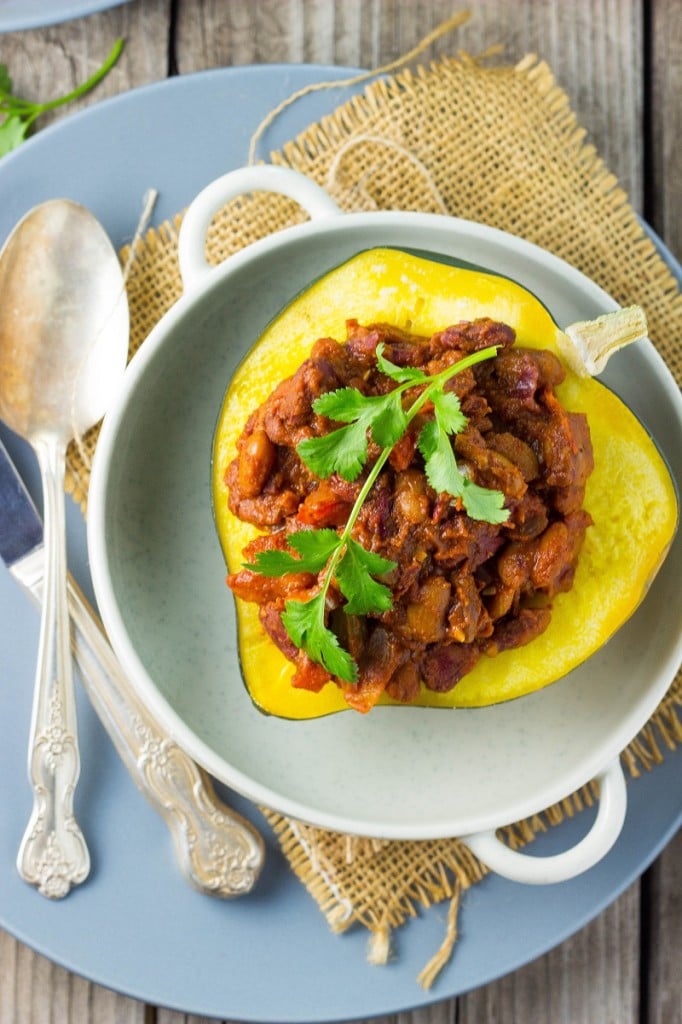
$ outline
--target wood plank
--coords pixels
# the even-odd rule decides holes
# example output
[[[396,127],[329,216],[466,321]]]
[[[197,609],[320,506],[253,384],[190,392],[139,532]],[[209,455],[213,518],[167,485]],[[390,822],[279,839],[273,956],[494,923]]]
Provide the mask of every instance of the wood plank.
[[[640,208],[643,190],[641,150],[642,87],[642,17],[640,0],[582,0],[567,6],[547,0],[478,0],[472,22],[456,34],[440,40],[421,59],[465,47],[475,53],[496,42],[506,42],[505,59],[514,60],[532,50],[547,59],[600,152]],[[450,0],[263,0],[256,4],[242,0],[178,0],[176,47],[179,71],[253,62],[304,61],[375,67],[410,49],[428,31],[453,12]],[[612,1021],[623,1024],[635,1019],[636,989],[631,980],[620,997],[620,974],[636,970],[638,888],[634,886],[607,912],[571,940],[514,975],[466,997],[390,1018],[396,1024],[444,1024],[455,1019],[470,1024],[506,1021]],[[93,71],[119,33],[128,39],[124,57],[109,79],[78,106],[164,76],[171,0],[142,0],[103,14],[46,30],[0,36],[0,59],[10,65],[18,86],[36,99],[73,86]],[[126,1001],[64,973],[0,933],[0,1020],[20,1024],[46,1020],[69,1024],[141,1021],[142,1004],[134,1004],[137,1016],[127,1017]],[[680,221],[679,184],[682,180],[675,140],[679,134],[680,34],[682,11],[674,0],[655,0],[654,13],[656,132],[654,136],[657,207],[656,224],[679,251]],[[652,958],[649,1015],[650,1024],[668,1024],[671,1000],[680,1002],[674,951],[680,949],[679,844],[665,853],[651,875],[652,950],[661,949],[658,959]],[[53,1016],[38,1017],[32,1002],[32,986],[48,985]],[[157,1024],[204,1024],[205,1019],[157,1010]],[[55,119],[76,109],[75,105],[53,115]]]
[[[393,1018],[395,1024],[459,1024],[457,1000],[445,1000],[416,1010],[400,1013]],[[485,1024],[495,1024],[491,1021],[486,1021]],[[365,1024],[374,1024],[373,1020]]]
[[[74,20],[48,28],[0,35],[0,61],[9,67],[17,94],[36,102],[44,102],[71,91],[88,78],[103,62],[118,37],[125,39],[125,47],[116,65],[99,85],[84,97],[40,117],[36,124],[38,131],[51,123],[109,97],[143,84],[165,78],[167,73],[167,50],[170,25],[171,0],[145,0],[145,3],[127,3],[97,15]]]
[[[537,0],[528,3],[512,4],[485,2],[475,7],[475,17],[462,31],[462,43],[476,53],[495,42],[505,43],[505,58],[514,61],[527,52],[535,53],[549,63],[558,82],[566,91],[579,121],[611,171],[616,175],[637,209],[641,209],[643,186],[641,131],[643,92],[643,27],[642,0],[582,0],[569,4],[561,4],[548,0]]]
[[[682,5],[676,0],[650,0],[647,6],[650,80],[648,93],[646,134],[650,147],[645,160],[650,179],[647,191],[647,217],[678,258],[682,258],[682,156],[678,142],[682,126]],[[680,951],[682,947],[682,831],[675,838],[646,874],[643,886],[643,1016],[648,1024],[682,1024],[682,973],[680,969]]]
[[[679,141],[682,131],[682,105],[679,100],[682,93],[682,4],[677,0],[650,0],[651,32],[651,80],[650,107],[652,147],[650,157],[652,184],[649,215],[653,225],[666,241],[678,258],[682,258],[682,152]]]
[[[639,210],[642,206],[643,178],[641,154],[643,16],[641,0],[581,0],[569,5],[546,0],[520,0],[512,5],[501,0],[480,0],[469,23],[431,46],[419,60],[427,61],[440,54],[456,54],[461,47],[477,54],[495,44],[504,43],[504,60],[515,62],[530,51],[548,60],[590,137]],[[221,65],[278,61],[328,63],[377,68],[409,51],[437,25],[453,14],[452,4],[445,0],[385,0],[369,4],[358,0],[288,0],[260,0],[259,4],[223,3],[219,0],[185,1],[179,5],[176,33],[177,67],[183,73]]]
[[[644,1008],[646,1024],[682,1024],[682,981],[680,969],[682,942],[682,832],[679,832],[648,872],[643,889],[647,899],[641,921],[646,939],[643,983],[645,994]]]
[[[639,884],[634,884],[599,917],[563,944],[511,975],[460,998],[457,1024],[547,1024],[573,1024],[596,1021],[602,1024],[639,1024]],[[510,926],[523,930],[523,922],[510,922]]]
[[[5,1024],[108,1024],[145,1024],[145,1008],[143,1004],[90,983],[60,967],[21,944],[0,930],[0,1020]]]

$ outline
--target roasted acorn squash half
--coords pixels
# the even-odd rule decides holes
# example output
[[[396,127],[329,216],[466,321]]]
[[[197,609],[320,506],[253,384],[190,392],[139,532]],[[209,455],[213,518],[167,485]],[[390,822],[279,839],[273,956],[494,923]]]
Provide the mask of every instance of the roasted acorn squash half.
[[[572,589],[554,599],[550,627],[528,645],[481,660],[449,693],[435,693],[423,687],[415,706],[482,707],[528,694],[560,679],[600,648],[635,611],[666,555],[678,523],[677,493],[666,465],[645,428],[619,398],[596,379],[569,372],[557,392],[565,408],[588,415],[595,461],[584,504],[595,524],[587,531]],[[440,256],[385,248],[364,251],[319,279],[287,306],[257,341],[230,382],[219,417],[213,451],[213,500],[216,525],[229,572],[241,568],[243,547],[257,534],[256,528],[237,519],[228,508],[225,472],[236,452],[236,442],[249,415],[283,379],[294,373],[319,337],[345,338],[345,321],[351,317],[362,323],[385,322],[428,336],[457,321],[488,317],[514,327],[517,345],[561,351],[566,338],[540,300],[512,279]],[[256,605],[236,599],[241,670],[249,694],[260,711],[292,719],[314,718],[349,708],[340,689],[331,682],[317,694],[290,686],[293,667],[261,628]],[[395,703],[383,695],[380,704]]]

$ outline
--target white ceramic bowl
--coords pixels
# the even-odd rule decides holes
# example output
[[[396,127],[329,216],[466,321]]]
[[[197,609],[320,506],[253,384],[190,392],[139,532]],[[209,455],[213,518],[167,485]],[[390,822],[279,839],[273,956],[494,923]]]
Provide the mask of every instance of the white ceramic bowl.
[[[460,835],[493,870],[520,881],[545,882],[571,877],[598,861],[616,840],[625,814],[626,790],[618,756],[652,714],[672,680],[681,656],[679,601],[682,549],[679,537],[638,613],[596,654],[567,677],[532,696],[485,709],[447,711],[381,707],[365,717],[349,712],[311,721],[293,722],[262,715],[253,705],[240,678],[233,604],[211,510],[210,463],[214,427],[226,386],[237,365],[271,318],[312,279],[359,251],[377,245],[405,245],[454,255],[514,277],[542,298],[560,324],[595,316],[617,305],[599,288],[561,260],[522,240],[484,226],[442,216],[394,212],[342,216],[323,191],[294,172],[271,166],[235,171],[206,188],[187,212],[180,238],[180,262],[186,293],[151,333],[127,370],[120,398],[105,420],[95,459],[89,502],[89,548],[96,596],[111,642],[144,701],[153,709],[172,737],[212,774],[250,799],[321,827],[400,840]],[[682,403],[675,383],[651,344],[643,341],[614,358],[604,378],[644,422],[682,479]],[[259,188],[289,194],[311,212],[311,221],[263,239],[213,269],[203,259],[205,234],[212,216],[230,197]],[[510,851],[495,838],[495,829],[548,807],[596,776],[601,782],[600,810],[590,832],[573,848],[548,859]]]

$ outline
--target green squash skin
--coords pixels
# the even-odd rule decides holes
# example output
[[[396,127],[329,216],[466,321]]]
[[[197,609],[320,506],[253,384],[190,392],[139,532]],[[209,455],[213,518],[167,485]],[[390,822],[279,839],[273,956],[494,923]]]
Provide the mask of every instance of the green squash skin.
[[[449,255],[435,253],[429,250],[408,247],[386,246],[384,248],[403,253],[432,262],[467,270],[491,276],[508,281],[527,291],[545,310],[554,323],[558,327],[549,307],[533,292],[510,275],[503,274],[477,264]]]

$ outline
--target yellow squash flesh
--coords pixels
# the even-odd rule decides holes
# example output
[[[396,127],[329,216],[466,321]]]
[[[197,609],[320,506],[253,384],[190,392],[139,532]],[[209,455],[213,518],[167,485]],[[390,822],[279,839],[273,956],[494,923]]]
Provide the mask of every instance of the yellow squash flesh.
[[[599,649],[635,611],[667,553],[677,526],[678,510],[677,494],[666,465],[645,429],[619,398],[594,378],[580,379],[569,371],[556,393],[567,409],[588,414],[596,467],[589,478],[584,506],[595,521],[586,534],[572,590],[554,599],[552,619],[546,631],[527,646],[485,658],[448,693],[435,693],[423,687],[416,706],[479,707],[526,695],[561,678]],[[257,534],[256,528],[237,519],[229,510],[223,474],[235,455],[237,440],[250,413],[264,401],[278,383],[295,372],[319,337],[345,338],[345,321],[352,318],[364,323],[383,321],[428,336],[458,321],[486,316],[514,327],[519,346],[549,349],[557,353],[557,327],[543,303],[516,282],[483,270],[465,268],[391,249],[377,249],[364,252],[327,274],[294,300],[270,325],[238,369],[227,391],[216,431],[213,458],[213,496],[216,524],[229,572],[240,570],[244,546]],[[236,599],[241,669],[250,696],[262,711],[286,718],[307,719],[349,709],[339,688],[331,682],[317,694],[291,687],[293,667],[263,631],[256,605]],[[381,704],[396,703],[383,696]]]

